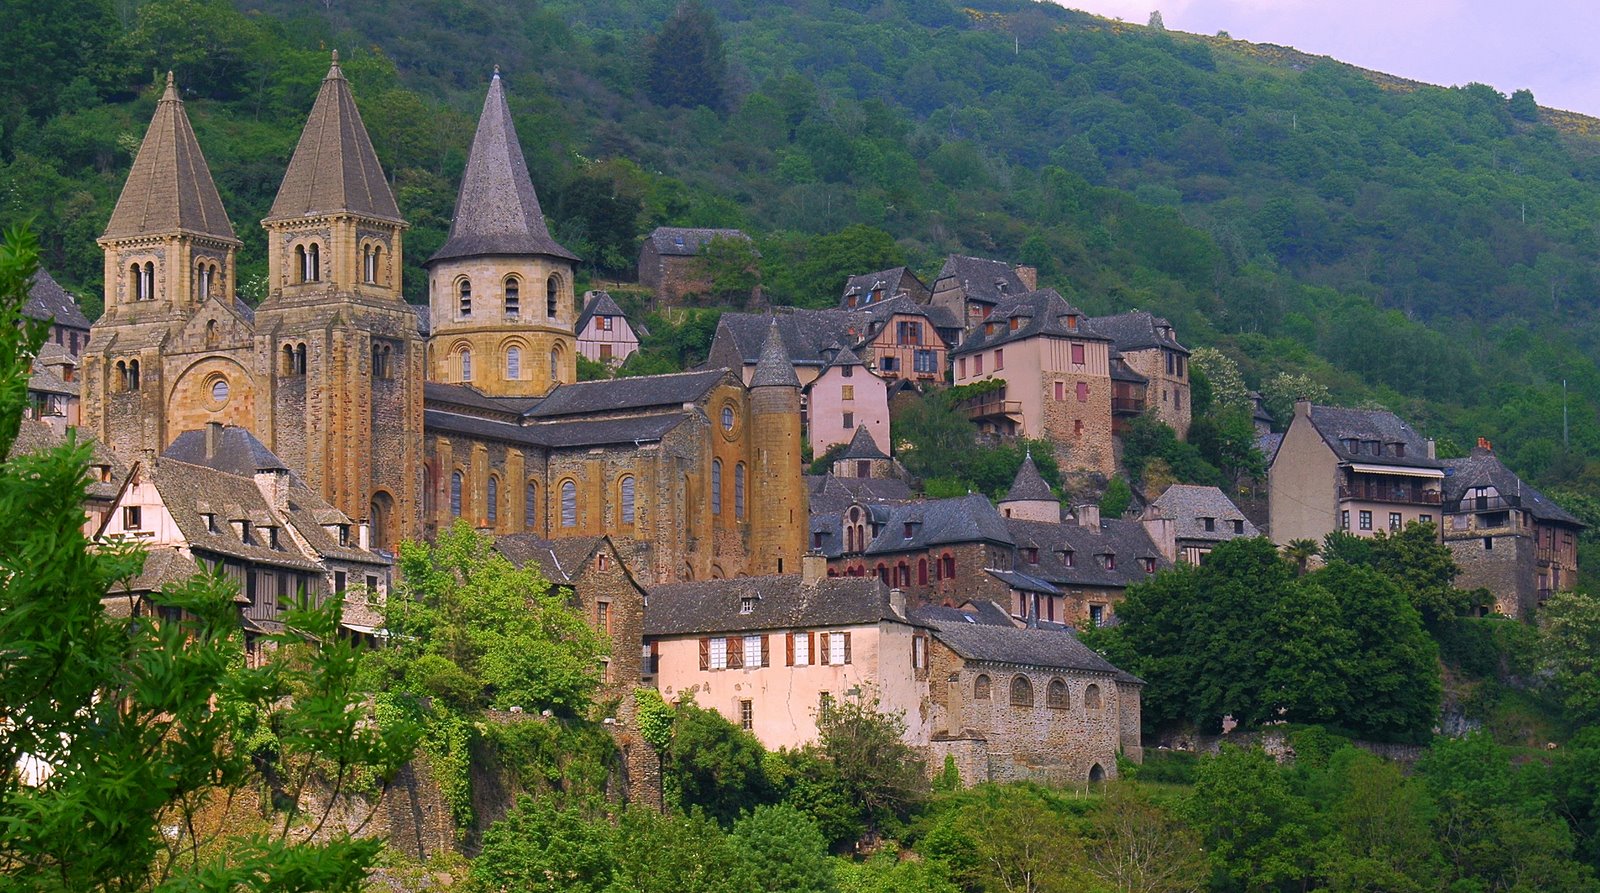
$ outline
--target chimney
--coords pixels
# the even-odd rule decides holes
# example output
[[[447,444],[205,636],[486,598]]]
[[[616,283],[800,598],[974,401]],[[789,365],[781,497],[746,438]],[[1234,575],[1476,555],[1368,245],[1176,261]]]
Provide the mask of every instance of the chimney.
[[[1162,556],[1171,562],[1177,562],[1176,528],[1174,519],[1163,516],[1153,507],[1148,507],[1141,517],[1142,525]]]
[[[1310,418],[1311,403],[1308,399],[1302,398],[1297,398],[1294,407],[1294,416]]]
[[[206,424],[205,437],[205,458],[210,459],[215,458],[217,449],[220,444],[223,426],[220,422],[213,421]]]
[[[1014,269],[1015,274],[1029,292],[1037,289],[1037,270],[1035,266],[1027,265],[1017,265]]]
[[[1083,503],[1074,506],[1073,511],[1080,527],[1096,531],[1100,529],[1101,522],[1100,511],[1098,504],[1092,503]]]
[[[371,531],[370,522],[367,520],[362,520],[358,527],[358,545],[362,550],[370,549]]]
[[[1436,453],[1437,451],[1435,438],[1426,438],[1426,455],[1428,459],[1432,460],[1437,458]]]
[[[802,566],[801,571],[802,585],[814,585],[826,577],[827,559],[820,551],[813,550],[805,553],[802,557]]]
[[[897,617],[904,619],[906,616],[906,599],[904,591],[897,587],[889,589],[889,602],[891,610]]]

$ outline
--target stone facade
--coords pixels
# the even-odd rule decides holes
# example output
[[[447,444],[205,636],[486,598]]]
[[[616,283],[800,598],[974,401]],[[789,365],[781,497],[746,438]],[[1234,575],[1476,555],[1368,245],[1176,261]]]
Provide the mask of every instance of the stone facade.
[[[716,238],[749,240],[748,236],[736,229],[702,229],[659,227],[648,235],[642,244],[638,261],[639,283],[655,292],[657,306],[675,306],[688,296],[707,293],[711,286],[699,257],[700,251],[706,243]],[[759,286],[752,296],[759,293]]]

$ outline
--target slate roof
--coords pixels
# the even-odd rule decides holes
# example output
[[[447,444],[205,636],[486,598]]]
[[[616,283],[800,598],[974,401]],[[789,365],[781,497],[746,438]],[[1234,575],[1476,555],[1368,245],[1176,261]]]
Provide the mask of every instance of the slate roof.
[[[590,296],[578,318],[573,331],[581,334],[594,316],[604,316],[617,317],[627,320],[627,315],[607,291],[600,290],[590,292]]]
[[[1442,462],[1427,458],[1427,443],[1417,432],[1393,413],[1386,410],[1351,409],[1313,404],[1310,408],[1310,422],[1339,459],[1347,462],[1442,469]],[[1385,454],[1375,455],[1365,451],[1363,443],[1378,442]],[[1403,443],[1405,454],[1402,458],[1387,454],[1394,443]],[[1359,441],[1356,452],[1346,448],[1345,441],[1351,437]]]
[[[866,426],[858,426],[846,448],[837,458],[843,460],[881,460],[889,458],[877,445],[869,430]]]
[[[78,442],[89,442],[92,449],[90,464],[109,467],[112,480],[105,482],[92,478],[87,485],[87,492],[90,498],[106,501],[115,499],[119,493],[128,470],[120,458],[82,427],[75,430]],[[21,419],[16,439],[13,444],[12,455],[21,455],[35,453],[60,446],[66,442],[66,436],[44,420],[34,419]]]
[[[207,455],[207,429],[191,430],[179,435],[161,455],[165,458],[194,465],[204,466],[233,475],[251,478],[260,470],[289,470],[287,466],[246,428],[227,424],[216,432],[214,450]]]
[[[649,234],[648,238],[660,255],[667,256],[692,256],[698,254],[704,244],[718,237],[743,239],[749,241],[749,237],[738,229],[658,227]]]
[[[428,431],[446,431],[507,442],[550,448],[564,448],[621,444],[658,441],[685,420],[685,414],[680,411],[631,416],[613,419],[559,420],[520,424],[435,409],[424,409],[424,428]]]
[[[101,239],[128,239],[151,234],[181,232],[203,235],[229,242],[238,243],[172,77],[168,72],[166,86],[103,235]]]
[[[147,549],[144,564],[140,573],[131,579],[115,584],[112,589],[113,595],[103,599],[103,604],[109,601],[128,602],[120,593],[143,593],[160,591],[169,585],[183,583],[200,573],[200,567],[193,559],[185,556],[175,547],[153,547]],[[235,596],[238,601],[243,596]],[[247,604],[249,599],[242,599]]]
[[[1053,289],[1041,289],[997,305],[988,318],[970,331],[961,345],[952,350],[951,354],[968,354],[1037,336],[1057,336],[1089,341],[1107,341],[1111,340],[1089,327],[1084,316]],[[1017,328],[1011,328],[1011,318],[1019,318]],[[1076,318],[1075,329],[1068,320]]]
[[[911,622],[896,615],[890,606],[888,587],[875,577],[830,577],[805,585],[800,574],[789,574],[661,585],[650,589],[644,624],[645,636],[669,636],[875,624],[881,621]],[[750,614],[741,614],[741,601],[748,596],[756,599]]]
[[[1227,541],[1235,538],[1260,536],[1260,532],[1227,496],[1218,487],[1180,484],[1172,484],[1150,507],[1174,521],[1175,536],[1179,540]],[[1215,522],[1215,530],[1206,531],[1202,518],[1212,518]],[[1233,533],[1233,521],[1243,521],[1243,533]]]
[[[1147,312],[1133,311],[1115,315],[1089,318],[1087,322],[1092,330],[1109,338],[1118,351],[1132,351],[1156,348],[1167,348],[1187,355],[1190,351],[1177,341],[1170,322]]]
[[[1263,455],[1266,463],[1269,467],[1275,458],[1284,438],[1284,432],[1271,432],[1257,437],[1256,445]]]
[[[320,566],[299,550],[287,534],[280,534],[280,550],[266,545],[267,535],[254,533],[256,528],[269,524],[276,526],[277,519],[263,494],[252,478],[162,457],[144,471],[161,495],[162,502],[191,549],[275,566],[307,571],[320,571]],[[230,521],[247,520],[252,528],[252,543],[242,543]],[[209,529],[204,516],[207,512],[215,515],[215,532]]]
[[[605,540],[604,536],[575,537],[556,539],[547,539],[527,534],[516,534],[496,537],[492,547],[519,568],[526,567],[529,562],[533,562],[544,578],[554,584],[571,586],[575,584],[578,573]]]
[[[1122,355],[1113,349],[1109,364],[1109,377],[1114,381],[1123,381],[1138,384],[1148,384],[1149,378],[1131,368],[1126,362]]]
[[[964,497],[908,503],[896,507],[880,533],[863,552],[867,554],[881,554],[925,549],[932,546],[957,543],[990,542],[1009,546],[1014,542],[1004,520],[983,494],[970,494]],[[912,536],[905,537],[905,526],[912,524]]]
[[[1039,471],[1030,453],[1027,454],[1002,502],[1013,501],[1045,501],[1058,502],[1057,498]]]
[[[760,387],[782,387],[799,388],[800,384],[787,350],[779,327],[774,319],[770,324],[749,385],[751,388]]]
[[[32,392],[65,396],[78,396],[79,388],[72,384],[67,383],[59,374],[44,364],[36,361],[31,370],[28,381],[27,390]]]
[[[1010,264],[1002,261],[959,255],[949,255],[941,270],[935,288],[939,280],[952,279],[961,284],[968,300],[994,304],[1030,291]]]
[[[1110,675],[1118,680],[1138,683],[1143,681],[1118,668],[1083,644],[1070,631],[1027,628],[950,620],[934,620],[929,622],[935,637],[961,657],[969,661],[1089,672]]]
[[[75,298],[57,283],[49,273],[41,267],[36,272],[30,283],[28,300],[23,309],[23,314],[33,319],[50,320],[56,325],[87,330],[92,326],[82,312]]]
[[[1087,529],[1075,523],[1053,523],[1007,518],[1002,521],[1019,549],[1017,569],[1059,587],[1123,588],[1148,579],[1152,575],[1144,570],[1143,559],[1153,559],[1157,571],[1170,566],[1140,522],[1119,519],[1103,521],[1098,529]],[[1028,548],[1037,549],[1038,564],[1031,563],[1020,550]],[[1106,569],[1100,557],[1107,554],[1115,556],[1114,567]],[[1074,558],[1071,567],[1064,562],[1062,551],[1070,552]]]
[[[926,318],[936,329],[960,329],[963,325],[955,313],[945,306],[919,303],[909,296],[900,296],[880,301],[855,311],[845,311],[864,316],[869,324],[863,331],[864,339],[873,337],[896,315],[910,315]]]
[[[561,384],[524,415],[530,418],[549,418],[579,414],[617,412],[671,405],[675,407],[700,400],[716,385],[730,374],[725,369],[712,369],[689,372]]]
[[[880,332],[897,313],[925,318],[936,331],[929,333],[928,346],[938,346],[939,329],[959,329],[961,325],[948,308],[918,304],[907,298],[895,298],[858,310],[816,309],[795,309],[774,314],[724,313],[719,320],[716,338],[719,343],[730,339],[735,353],[747,365],[757,362],[772,320],[776,319],[791,365],[822,368],[829,363],[834,351],[844,348],[857,349]]]
[[[1473,488],[1482,486],[1493,487],[1502,497],[1518,499],[1521,508],[1528,510],[1538,521],[1584,527],[1583,522],[1540,491],[1523,481],[1500,461],[1492,451],[1482,447],[1475,447],[1469,457],[1444,460],[1445,478],[1442,487],[1442,501],[1447,508],[1463,499]],[[1464,505],[1461,510],[1470,511],[1470,507]]]
[[[445,244],[429,259],[429,263],[452,258],[491,255],[545,255],[576,261],[577,257],[551,237],[528,171],[505,95],[504,84],[496,67],[481,113],[461,183],[449,234]]]
[[[543,398],[531,397],[497,397],[487,395],[468,384],[451,384],[429,381],[424,383],[424,394],[425,406],[431,409],[450,407],[465,408],[502,417],[508,421],[515,420],[537,405]]]
[[[921,622],[931,624],[938,621],[1013,627],[1019,625],[1006,609],[989,599],[973,599],[958,607],[931,605],[921,606],[911,610],[911,616]]]
[[[910,501],[910,487],[903,481],[891,478],[858,478],[829,475],[805,475],[809,509],[813,515],[832,513],[839,514],[853,504],[872,505],[890,503],[897,504]],[[886,509],[882,521],[887,521],[888,513]]]
[[[324,79],[267,219],[272,220],[344,212],[392,222],[403,222],[394,199],[335,53],[329,72]]]
[[[883,295],[882,301],[893,298],[905,291],[904,285],[907,278],[915,282],[921,294],[927,291],[918,278],[903,265],[890,269],[851,276],[847,281],[842,293],[841,308],[851,295],[866,296],[881,288]]]

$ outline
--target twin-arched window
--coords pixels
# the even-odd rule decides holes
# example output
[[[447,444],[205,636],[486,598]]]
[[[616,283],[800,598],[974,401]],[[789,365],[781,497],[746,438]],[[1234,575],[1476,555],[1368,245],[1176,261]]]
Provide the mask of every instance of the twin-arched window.
[[[316,242],[308,245],[296,246],[295,253],[297,272],[301,283],[319,282],[321,278],[320,247]]]
[[[135,301],[149,301],[154,299],[154,262],[147,262],[142,265],[135,263],[130,266],[130,278]]]
[[[198,265],[196,271],[195,291],[197,299],[203,301],[209,298],[215,285],[215,279],[218,273],[218,267],[215,263],[202,260]]]
[[[367,245],[363,251],[363,281],[367,284],[376,284],[378,280],[378,273],[380,266],[381,245]]]

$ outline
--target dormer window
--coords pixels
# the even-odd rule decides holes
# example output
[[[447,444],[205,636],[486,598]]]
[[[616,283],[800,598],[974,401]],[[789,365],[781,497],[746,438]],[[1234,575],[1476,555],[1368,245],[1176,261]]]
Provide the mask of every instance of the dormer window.
[[[1233,531],[1236,535],[1242,535],[1244,532],[1244,520],[1234,520],[1231,522]]]
[[[1074,552],[1070,550],[1061,550],[1059,553],[1063,566],[1069,568],[1074,567]]]
[[[279,528],[275,526],[271,526],[267,528],[268,543],[269,547],[275,550],[282,550],[282,546],[280,542],[279,533]]]
[[[1144,572],[1148,574],[1153,574],[1156,569],[1156,562],[1154,558],[1150,557],[1141,558]]]
[[[1213,517],[1205,517],[1200,519],[1205,531],[1210,532],[1215,531],[1216,527],[1216,519]]]
[[[1010,330],[1015,331],[1019,329],[1021,320],[1020,317],[1013,316],[1009,320],[1009,326]]]
[[[350,529],[348,524],[337,524],[337,536],[338,544],[343,547],[349,545],[349,531]]]
[[[237,522],[241,543],[252,546],[253,542],[251,528],[251,523],[247,520],[242,520]]]
[[[914,533],[914,522],[904,522],[904,538],[909,539],[913,537]]]
[[[1112,553],[1106,553],[1100,556],[1102,565],[1105,570],[1115,570],[1116,566],[1116,556]]]
[[[1039,550],[1035,547],[1030,547],[1023,550],[1024,556],[1028,564],[1036,566],[1039,562]]]
[[[205,524],[207,533],[215,535],[219,532],[215,514],[210,512],[202,514]]]
[[[752,596],[746,596],[740,598],[740,614],[748,615],[752,613],[756,602],[756,598]]]
[[[1401,442],[1397,442],[1393,444],[1393,455],[1396,457],[1405,457],[1405,444]]]

